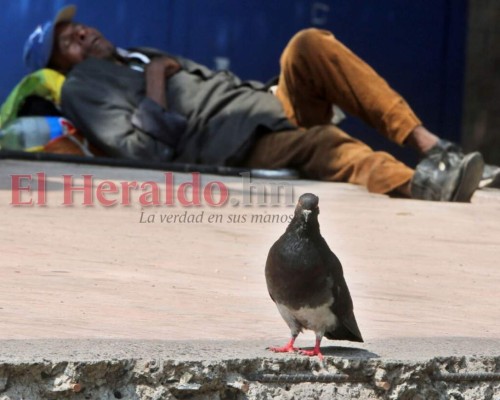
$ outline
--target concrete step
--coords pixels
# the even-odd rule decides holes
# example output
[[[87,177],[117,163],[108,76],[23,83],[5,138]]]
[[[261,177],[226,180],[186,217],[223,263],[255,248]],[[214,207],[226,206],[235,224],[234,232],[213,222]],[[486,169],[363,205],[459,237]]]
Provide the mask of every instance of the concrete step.
[[[274,354],[265,349],[269,342],[257,341],[157,341],[101,340],[9,340],[1,342],[2,355],[0,359],[0,400],[83,399],[109,400],[116,399],[146,400],[157,399],[396,399],[428,400],[437,399],[478,399],[495,400],[500,398],[500,341],[493,339],[449,338],[392,338],[354,345],[327,342],[323,348],[324,360],[293,354]],[[307,341],[300,341],[299,345],[308,346]]]

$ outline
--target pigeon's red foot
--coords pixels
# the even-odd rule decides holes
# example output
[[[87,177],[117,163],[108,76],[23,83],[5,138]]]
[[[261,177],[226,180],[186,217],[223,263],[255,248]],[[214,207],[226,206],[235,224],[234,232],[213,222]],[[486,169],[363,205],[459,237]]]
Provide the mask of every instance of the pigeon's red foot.
[[[316,349],[316,348],[312,350],[300,350],[299,353],[303,355],[310,356],[318,356],[319,360],[323,360],[323,356],[319,349]]]
[[[278,353],[291,352],[295,352],[299,350],[299,349],[293,346],[295,340],[293,337],[285,346],[281,347],[269,347],[268,349],[271,351]]]
[[[320,350],[320,347],[321,339],[316,339],[316,341],[315,346],[313,350],[302,350],[302,348],[299,352],[300,354],[308,356],[318,356],[318,357],[321,361],[323,360],[323,356]]]
[[[291,352],[295,352],[299,350],[299,349],[292,346],[286,345],[282,347],[269,347],[268,349],[271,351],[278,353]]]

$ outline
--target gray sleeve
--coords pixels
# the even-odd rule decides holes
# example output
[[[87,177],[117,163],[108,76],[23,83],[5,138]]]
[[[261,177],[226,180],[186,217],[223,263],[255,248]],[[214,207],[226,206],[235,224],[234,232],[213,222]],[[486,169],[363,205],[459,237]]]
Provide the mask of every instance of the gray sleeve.
[[[114,76],[110,72],[104,77],[99,75],[106,66],[99,60],[94,60],[90,63],[84,62],[91,66],[95,63],[99,68],[84,74],[86,70],[78,69],[67,77],[62,89],[62,110],[64,114],[88,140],[112,157],[160,161],[168,161],[174,158],[176,143],[186,128],[186,122],[183,116],[165,110],[148,98],[139,95],[140,81],[136,83],[135,74],[122,85],[123,76]],[[131,74],[131,72],[125,71],[121,74]]]
[[[140,102],[138,107],[132,115],[131,122],[134,127],[148,134],[154,138],[173,148],[175,148],[181,136],[185,132],[187,125],[187,119],[180,114],[166,110],[150,98],[146,97]]]

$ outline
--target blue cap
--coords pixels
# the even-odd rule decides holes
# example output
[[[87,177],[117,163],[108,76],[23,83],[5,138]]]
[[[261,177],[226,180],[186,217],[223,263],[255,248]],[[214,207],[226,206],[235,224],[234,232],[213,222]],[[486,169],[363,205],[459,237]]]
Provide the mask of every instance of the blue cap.
[[[57,14],[53,21],[48,21],[43,24],[38,26],[31,34],[24,45],[23,57],[24,63],[28,69],[32,72],[42,68],[46,67],[50,59],[53,47],[54,37],[54,29],[57,24],[61,22],[71,22],[76,12],[76,7],[72,4],[61,9]]]

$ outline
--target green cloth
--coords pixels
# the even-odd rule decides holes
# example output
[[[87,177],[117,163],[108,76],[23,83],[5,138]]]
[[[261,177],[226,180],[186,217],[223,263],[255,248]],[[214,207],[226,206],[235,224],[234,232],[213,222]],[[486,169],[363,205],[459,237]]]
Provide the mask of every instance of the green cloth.
[[[52,69],[45,68],[36,71],[24,77],[14,88],[0,108],[0,128],[6,125],[17,117],[17,113],[27,97],[33,95],[37,95],[53,102],[57,105],[60,105],[61,89],[65,79],[64,75]]]

